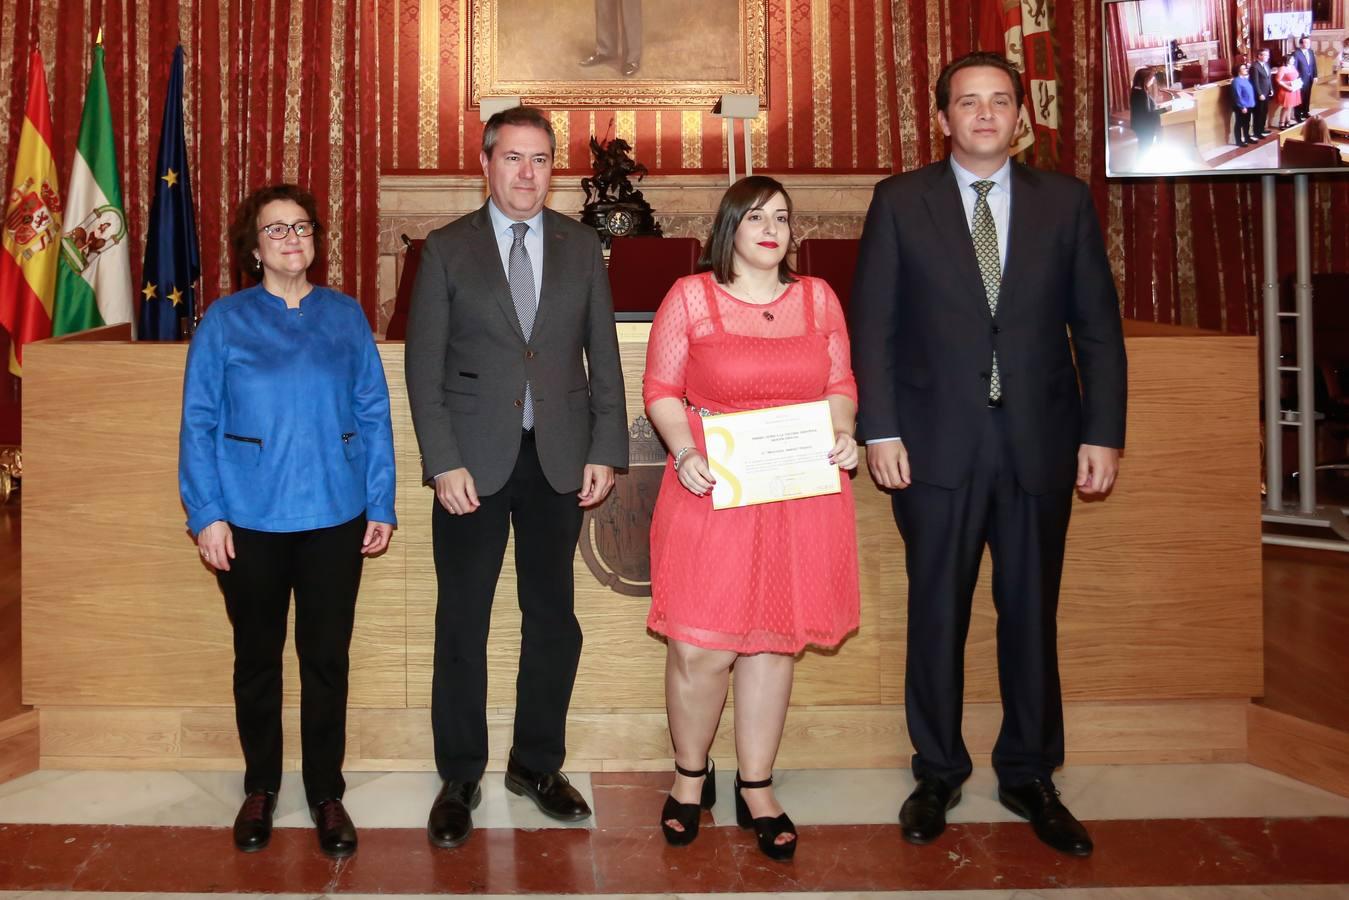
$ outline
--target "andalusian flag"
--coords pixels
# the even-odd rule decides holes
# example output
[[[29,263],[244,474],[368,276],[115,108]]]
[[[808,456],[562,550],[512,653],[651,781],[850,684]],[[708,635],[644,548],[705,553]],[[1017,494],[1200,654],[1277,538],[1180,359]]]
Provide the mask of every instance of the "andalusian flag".
[[[3,251],[0,255],[0,323],[11,334],[10,372],[21,376],[22,345],[50,337],[60,246],[62,212],[56,168],[51,150],[52,129],[47,87],[41,54],[35,50],[30,55],[27,105],[15,161],[13,185],[6,205],[3,227]]]
[[[113,134],[109,99],[104,71],[104,52],[101,43],[95,46],[75,158],[70,179],[62,238],[53,334],[59,335],[106,325],[131,322],[133,315],[128,237]]]

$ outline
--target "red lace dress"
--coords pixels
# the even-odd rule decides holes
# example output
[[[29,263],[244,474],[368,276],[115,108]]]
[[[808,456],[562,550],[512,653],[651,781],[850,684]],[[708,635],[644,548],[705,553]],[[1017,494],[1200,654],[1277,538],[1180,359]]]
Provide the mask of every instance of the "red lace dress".
[[[651,528],[653,600],[647,623],[651,630],[680,641],[712,649],[793,654],[810,645],[833,647],[858,627],[859,595],[854,506],[849,477],[843,477],[841,493],[740,508],[713,510],[711,496],[696,497],[679,483],[670,458],[664,473]],[[698,450],[705,453],[703,422],[696,408],[727,412],[814,401],[835,393],[857,399],[844,318],[838,299],[823,280],[802,276],[771,304],[755,305],[733,298],[707,273],[679,279],[662,302],[651,329],[643,387],[645,404],[664,398],[687,399],[686,413]]]

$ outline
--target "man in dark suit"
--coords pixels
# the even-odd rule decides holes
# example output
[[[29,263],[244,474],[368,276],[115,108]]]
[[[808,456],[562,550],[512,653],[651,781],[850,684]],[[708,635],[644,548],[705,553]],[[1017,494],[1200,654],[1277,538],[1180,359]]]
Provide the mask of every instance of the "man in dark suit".
[[[1099,496],[1111,490],[1124,437],[1126,368],[1118,301],[1090,193],[1077,179],[1012,163],[1008,152],[1022,100],[1020,75],[1002,55],[976,52],[948,64],[935,87],[940,124],[952,143],[949,159],[880,182],[865,222],[851,304],[854,369],[860,389],[859,421],[874,482],[893,492],[893,511],[905,544],[909,589],[905,708],[917,785],[900,812],[903,835],[913,843],[927,843],[939,835],[972,765],[961,735],[964,653],[973,592],[985,543],[992,554],[1003,725],[992,754],[1002,803],[1030,821],[1041,840],[1065,852],[1087,856],[1093,847],[1086,831],[1058,799],[1051,772],[1063,762],[1063,723],[1056,650],[1056,614],[1064,545],[1074,489]]]
[[[1249,76],[1257,96],[1253,112],[1252,135],[1256,140],[1267,136],[1268,106],[1273,93],[1272,73],[1269,67],[1270,51],[1266,48],[1261,48],[1251,67]]]
[[[513,744],[505,777],[508,790],[530,797],[546,815],[571,822],[591,815],[587,803],[560,771],[565,755],[565,724],[583,637],[573,611],[573,559],[585,508],[600,503],[613,485],[613,469],[628,464],[625,399],[606,270],[595,231],[545,207],[556,141],[549,120],[535,108],[514,108],[491,116],[484,130],[480,159],[491,196],[482,208],[432,232],[426,240],[412,296],[406,351],[407,390],[427,483],[434,482],[433,547],[438,583],[431,722],[437,767],[444,784],[431,809],[427,834],[434,845],[452,848],[468,838],[488,754],[486,653],[491,607],[509,533],[514,528],[515,568],[522,625]]]
[[[1296,109],[1296,115],[1297,121],[1304,121],[1309,117],[1313,86],[1315,82],[1318,72],[1317,62],[1315,53],[1311,48],[1311,40],[1309,36],[1304,36],[1300,39],[1298,48],[1294,53],[1294,65],[1297,72],[1302,81],[1301,100]]]
[[[619,58],[621,36],[622,60],[620,70],[624,76],[632,76],[639,70],[642,52],[642,23],[641,0],[595,0],[596,36],[595,51],[578,63],[583,67],[589,67]]]

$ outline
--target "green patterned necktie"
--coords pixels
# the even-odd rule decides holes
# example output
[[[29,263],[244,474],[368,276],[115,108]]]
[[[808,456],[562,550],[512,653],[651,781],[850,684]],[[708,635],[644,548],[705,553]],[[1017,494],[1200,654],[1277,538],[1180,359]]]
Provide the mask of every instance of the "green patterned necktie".
[[[996,315],[1002,274],[996,226],[987,201],[988,193],[996,186],[994,181],[981,180],[971,183],[978,196],[974,208],[971,234],[981,277],[984,285],[987,300],[991,314]],[[1000,375],[996,351],[991,364],[989,398],[993,403],[1001,399]]]

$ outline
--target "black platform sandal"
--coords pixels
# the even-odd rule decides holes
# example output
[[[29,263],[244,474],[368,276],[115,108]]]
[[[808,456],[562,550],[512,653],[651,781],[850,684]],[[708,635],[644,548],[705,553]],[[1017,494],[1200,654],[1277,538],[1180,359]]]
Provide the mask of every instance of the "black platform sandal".
[[[762,781],[744,782],[737,771],[735,781],[736,823],[743,829],[754,829],[760,851],[773,860],[786,861],[793,857],[799,839],[794,823],[785,812],[777,816],[753,817],[743,796],[742,790],[770,787],[773,783],[772,776]],[[779,836],[787,833],[793,834],[793,840],[780,844],[776,842]]]
[[[680,803],[671,794],[667,796],[661,815],[661,828],[667,842],[673,846],[686,846],[697,837],[702,810],[711,810],[716,801],[715,767],[710,758],[702,770],[688,770],[675,763],[674,767],[677,773],[688,778],[705,777],[699,802],[695,803]],[[676,830],[667,823],[671,820],[677,821],[683,830]]]

